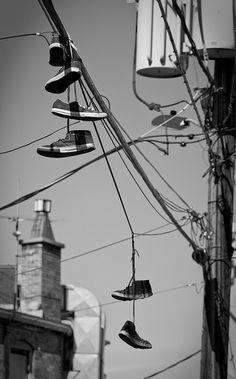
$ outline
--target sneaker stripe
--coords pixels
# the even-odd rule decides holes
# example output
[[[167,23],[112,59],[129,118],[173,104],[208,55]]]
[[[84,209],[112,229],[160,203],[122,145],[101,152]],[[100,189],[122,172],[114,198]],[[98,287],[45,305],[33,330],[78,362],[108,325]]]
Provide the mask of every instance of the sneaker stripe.
[[[90,143],[86,144],[80,145],[78,145],[71,147],[68,146],[64,147],[59,147],[56,149],[62,153],[70,152],[74,152],[84,150],[86,150],[90,148],[94,148],[94,144]]]
[[[106,113],[87,112],[79,112],[69,111],[64,109],[52,108],[52,113],[56,115],[62,115],[71,118],[73,117],[81,119],[86,119],[84,118],[91,119],[99,119],[104,118],[107,116]]]
[[[61,72],[57,74],[57,75],[47,81],[46,85],[52,83],[52,82],[56,82],[61,79],[67,75],[69,75],[71,73],[77,73],[80,77],[81,73],[81,72],[79,68],[73,67],[67,70],[64,70]]]

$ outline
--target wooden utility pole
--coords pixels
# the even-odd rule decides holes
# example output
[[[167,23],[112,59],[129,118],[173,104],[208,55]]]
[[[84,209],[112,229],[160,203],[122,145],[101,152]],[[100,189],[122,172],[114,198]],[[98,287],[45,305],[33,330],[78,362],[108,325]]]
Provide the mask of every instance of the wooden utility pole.
[[[234,98],[235,94],[234,75],[234,59],[216,59],[215,64],[215,91],[213,97],[213,125],[215,134],[212,138],[212,153],[210,157],[209,187],[208,202],[208,216],[209,224],[212,229],[212,235],[208,241],[207,251],[208,259],[203,266],[203,271],[205,282],[205,286],[203,310],[202,353],[201,364],[201,379],[227,379],[229,329],[230,301],[231,260],[232,254],[232,232],[233,210],[234,178],[234,163],[236,134],[234,129],[236,124]]]

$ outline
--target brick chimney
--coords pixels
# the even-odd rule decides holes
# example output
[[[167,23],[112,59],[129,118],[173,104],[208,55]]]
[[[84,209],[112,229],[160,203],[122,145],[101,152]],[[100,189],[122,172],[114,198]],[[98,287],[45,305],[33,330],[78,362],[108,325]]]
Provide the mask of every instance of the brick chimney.
[[[49,217],[51,209],[51,200],[35,200],[35,217],[31,231],[30,238],[21,242],[22,248],[22,253],[19,259],[19,283],[21,288],[20,293],[20,309],[23,313],[27,313],[39,316],[56,321],[61,319],[60,309],[61,303],[61,250],[65,245],[55,241],[55,240]]]

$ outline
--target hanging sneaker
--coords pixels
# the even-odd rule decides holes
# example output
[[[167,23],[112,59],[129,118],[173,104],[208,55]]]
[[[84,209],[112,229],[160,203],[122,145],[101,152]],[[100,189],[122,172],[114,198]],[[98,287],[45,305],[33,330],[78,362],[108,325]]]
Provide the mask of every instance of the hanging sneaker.
[[[58,71],[58,73],[46,83],[45,88],[48,92],[55,93],[61,93],[65,91],[68,87],[70,85],[80,78],[81,74],[80,65],[80,61],[77,59],[73,59],[69,61]]]
[[[130,321],[126,321],[124,325],[119,333],[119,337],[125,342],[131,346],[135,348],[142,349],[151,349],[152,347],[151,343],[149,341],[145,340],[144,340],[137,334],[134,323]]]
[[[106,113],[97,111],[91,107],[87,107],[82,106],[76,101],[68,103],[66,103],[58,99],[53,103],[52,110],[53,114],[61,117],[87,121],[94,121],[102,119],[106,117],[107,115]]]
[[[135,281],[135,284],[134,289],[132,284],[128,286],[123,290],[117,290],[113,292],[111,296],[116,299],[118,300],[122,300],[122,301],[143,299],[149,297],[153,295],[151,287],[149,280],[138,280],[140,281]]]
[[[52,38],[49,48],[49,64],[53,66],[61,66],[65,65],[66,59],[66,50],[64,45],[63,44],[62,37],[59,35],[54,35]]]
[[[76,131],[71,131],[67,133],[65,138],[52,143],[52,144],[44,146],[37,148],[37,153],[43,156],[48,157],[56,158],[67,157],[86,153],[90,152],[95,149],[95,146],[92,137],[91,132],[87,130],[74,130]]]

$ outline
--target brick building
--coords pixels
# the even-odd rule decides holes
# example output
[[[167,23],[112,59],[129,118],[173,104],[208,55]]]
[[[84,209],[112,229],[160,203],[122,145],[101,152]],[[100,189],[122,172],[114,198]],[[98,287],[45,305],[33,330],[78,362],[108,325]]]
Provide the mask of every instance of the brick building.
[[[105,329],[104,318],[98,303],[98,311],[83,312],[81,305],[85,303],[89,309],[89,301],[86,303],[87,298],[92,299],[93,309],[97,299],[87,290],[61,284],[61,249],[65,246],[55,240],[49,217],[51,202],[47,200],[35,200],[35,215],[29,239],[20,241],[21,249],[16,270],[10,266],[0,266],[0,281],[2,285],[0,295],[0,379],[103,379],[103,356],[105,341],[104,335]]]

